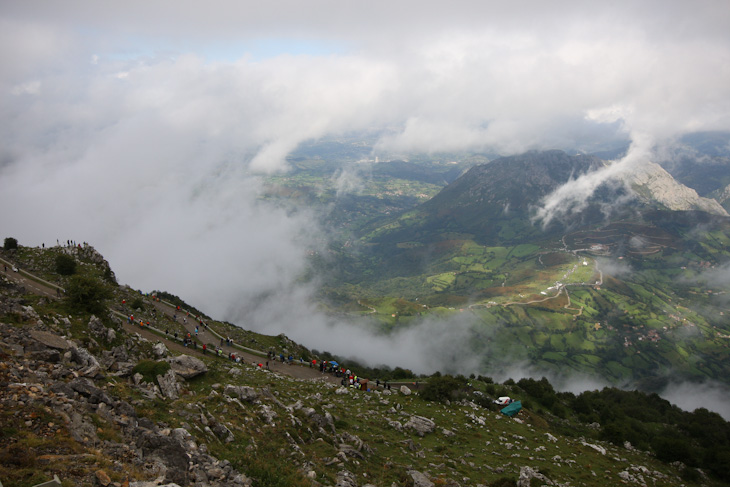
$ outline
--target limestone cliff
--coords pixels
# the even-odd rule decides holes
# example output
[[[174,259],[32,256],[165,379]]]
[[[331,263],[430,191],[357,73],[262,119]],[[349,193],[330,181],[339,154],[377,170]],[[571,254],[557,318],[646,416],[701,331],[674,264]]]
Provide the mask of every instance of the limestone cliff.
[[[668,209],[678,211],[697,210],[719,215],[728,216],[728,212],[715,200],[698,196],[696,191],[678,182],[665,170],[658,164],[651,162],[647,162],[623,174],[623,179],[635,192],[641,199],[648,203],[655,202]]]

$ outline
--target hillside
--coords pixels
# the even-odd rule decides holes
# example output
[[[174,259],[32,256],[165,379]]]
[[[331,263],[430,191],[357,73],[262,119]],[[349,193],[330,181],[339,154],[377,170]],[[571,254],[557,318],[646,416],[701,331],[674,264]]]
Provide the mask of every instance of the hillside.
[[[524,380],[495,385],[488,377],[450,377],[412,378],[408,383],[362,391],[339,385],[339,379],[305,364],[318,356],[281,336],[271,337],[255,334],[215,320],[187,306],[182,299],[160,292],[148,296],[116,282],[109,266],[92,247],[85,245],[42,249],[22,247],[0,252],[4,267],[0,275],[0,401],[1,405],[0,481],[5,485],[30,486],[58,477],[62,486],[236,486],[430,486],[587,485],[722,485],[730,480],[730,426],[717,415],[703,410],[687,414],[656,397],[608,389],[583,395],[557,394],[546,381]],[[507,394],[523,401],[524,408],[512,419],[500,414],[491,399]],[[293,364],[273,363],[263,366],[269,351],[293,356]],[[228,352],[244,358],[240,363],[229,359]],[[191,332],[188,346],[180,341]],[[210,352],[221,346],[222,357]]]

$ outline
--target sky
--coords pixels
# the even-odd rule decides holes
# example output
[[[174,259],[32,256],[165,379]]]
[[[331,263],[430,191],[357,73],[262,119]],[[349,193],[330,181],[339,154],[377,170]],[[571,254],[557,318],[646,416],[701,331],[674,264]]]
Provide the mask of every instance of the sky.
[[[261,177],[287,172],[286,156],[302,142],[334,135],[385,130],[375,146],[375,154],[491,150],[507,155],[530,149],[593,147],[619,139],[633,142],[627,165],[649,158],[656,144],[670,144],[685,132],[730,129],[730,4],[726,0],[582,2],[506,1],[308,1],[253,2],[236,0],[127,2],[6,0],[0,3],[0,227],[2,236],[15,236],[23,246],[69,240],[92,243],[110,262],[120,282],[141,290],[166,289],[212,314],[269,333],[283,332],[313,348],[354,352],[367,337],[359,328],[324,317],[312,302],[312,289],[297,285],[309,252],[322,245],[317,220],[305,209],[294,214],[260,202]],[[371,353],[386,364],[397,354],[402,365],[425,371],[439,366],[420,337],[407,334],[397,346],[373,339]],[[456,351],[469,339],[466,332],[448,337]]]

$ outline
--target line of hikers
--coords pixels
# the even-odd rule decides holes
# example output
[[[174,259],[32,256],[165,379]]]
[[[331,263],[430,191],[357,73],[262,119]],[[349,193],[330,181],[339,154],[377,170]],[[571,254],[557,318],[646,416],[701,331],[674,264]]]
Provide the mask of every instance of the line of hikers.
[[[370,391],[371,381],[357,376],[350,369],[346,369],[334,361],[318,361],[313,359],[308,362],[310,368],[319,367],[320,373],[330,373],[341,379],[341,385],[348,387]],[[202,343],[202,353],[207,354],[209,350],[214,356],[223,357],[225,353],[222,348],[224,344],[233,347],[235,342],[229,337],[220,337],[220,346],[213,348],[213,344],[209,347],[207,343]],[[282,353],[277,354],[271,350],[267,352],[267,360],[265,364],[265,369],[269,369],[269,361],[274,361],[278,359],[283,363],[291,365],[296,361],[290,353],[287,357]],[[183,345],[198,350],[198,344],[189,331],[182,339]],[[228,351],[228,359],[239,364],[242,361],[240,355]],[[205,330],[208,326],[200,317],[194,317]],[[138,323],[140,327],[150,326],[150,322],[139,319]],[[173,319],[177,322],[177,312],[182,312],[181,307],[176,305],[176,311],[173,315]],[[383,389],[391,390],[391,385],[385,380],[382,384]],[[203,331],[196,324],[195,331],[195,339]],[[133,315],[128,315],[128,323],[137,323]],[[176,342],[180,339],[177,331],[173,331],[173,335]],[[375,382],[375,387],[380,389],[381,383],[378,378]],[[304,365],[304,357],[299,358],[300,365]],[[165,331],[166,336],[170,336],[169,327]],[[254,362],[260,368],[264,368],[263,364]],[[126,304],[126,300],[122,300],[122,305]],[[183,323],[188,321],[183,317]],[[188,310],[185,316],[189,316]]]

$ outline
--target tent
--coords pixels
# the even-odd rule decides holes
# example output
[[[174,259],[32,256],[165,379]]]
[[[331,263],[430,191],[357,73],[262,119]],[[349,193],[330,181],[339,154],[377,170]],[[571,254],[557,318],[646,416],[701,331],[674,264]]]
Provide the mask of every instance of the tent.
[[[515,416],[521,409],[522,407],[521,402],[518,400],[513,402],[501,410],[500,412],[505,415],[511,417]]]

